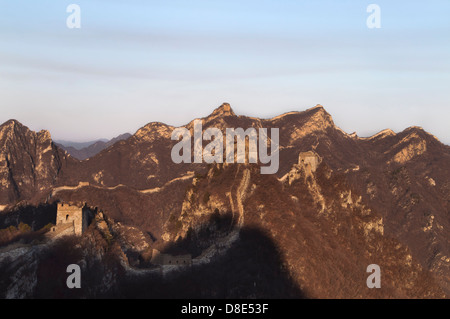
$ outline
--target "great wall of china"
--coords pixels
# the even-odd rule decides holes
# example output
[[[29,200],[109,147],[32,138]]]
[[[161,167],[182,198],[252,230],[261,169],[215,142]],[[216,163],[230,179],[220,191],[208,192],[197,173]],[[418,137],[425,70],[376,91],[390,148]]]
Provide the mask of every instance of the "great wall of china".
[[[212,259],[225,254],[228,250],[239,238],[240,229],[244,226],[245,215],[243,203],[245,200],[250,182],[251,174],[249,168],[242,169],[238,165],[235,181],[241,173],[238,186],[236,182],[232,185],[227,195],[229,199],[232,213],[235,224],[228,235],[220,239],[203,251],[201,255],[193,259],[189,265],[196,266],[209,263]],[[124,264],[123,265],[131,275],[141,275],[151,273],[159,273],[166,274],[179,269],[187,264],[185,263],[178,265],[159,265],[160,269],[136,269]],[[108,187],[92,185],[87,182],[81,182],[76,186],[61,186],[53,189],[51,197],[55,195],[59,192],[65,190],[74,190],[86,187],[93,187],[112,190],[124,185],[119,185],[112,187]],[[189,179],[194,177],[194,173],[191,172],[175,180],[170,181],[161,187],[152,189],[138,190],[143,193],[151,193],[159,191],[169,184],[178,181]],[[166,258],[176,260],[176,256],[167,255]]]
[[[190,266],[194,267],[210,263],[213,259],[225,254],[238,239],[241,228],[244,226],[245,214],[243,202],[244,202],[249,188],[251,177],[250,169],[246,168],[242,172],[241,178],[237,187],[235,183],[231,186],[230,192],[227,194],[230,200],[230,205],[233,212],[233,218],[236,218],[236,224],[227,236],[222,238],[207,248],[197,257],[192,259]],[[186,267],[185,264],[173,265],[161,265],[156,269],[138,269],[130,267],[129,264],[123,264],[129,275],[140,276],[150,274],[160,274],[164,276],[169,274],[174,271],[177,271]],[[236,176],[241,172],[239,167]],[[238,216],[234,215],[237,211]],[[176,255],[172,257],[176,259]],[[236,188],[234,192],[232,191]]]

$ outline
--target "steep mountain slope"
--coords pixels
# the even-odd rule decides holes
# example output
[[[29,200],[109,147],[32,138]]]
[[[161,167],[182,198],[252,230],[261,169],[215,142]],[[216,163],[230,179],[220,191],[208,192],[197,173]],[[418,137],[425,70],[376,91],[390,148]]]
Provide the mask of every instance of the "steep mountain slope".
[[[56,182],[64,165],[68,160],[64,152],[55,146],[48,131],[33,132],[15,120],[10,120],[0,126],[0,178],[1,182],[0,201],[0,205],[7,205],[23,199],[28,199],[52,187]]]
[[[284,267],[288,270],[296,284],[307,297],[322,298],[348,297],[355,298],[368,298],[443,297],[444,293],[428,270],[423,269],[412,255],[409,248],[393,237],[385,234],[384,229],[385,221],[377,212],[373,212],[356,192],[345,181],[345,176],[332,170],[323,162],[315,173],[308,174],[302,166],[298,175],[292,175],[289,180],[281,181],[270,175],[260,175],[257,167],[232,165],[225,167],[213,167],[208,175],[193,183],[193,191],[187,199],[182,211],[174,223],[181,222],[181,226],[175,231],[168,225],[167,230],[173,239],[194,237],[191,232],[198,233],[198,225],[202,225],[208,217],[208,213],[218,209],[223,212],[229,210],[233,212],[233,217],[241,229],[263,229],[280,252]],[[366,267],[373,263],[381,265],[384,274],[382,290],[370,290],[365,286]]]

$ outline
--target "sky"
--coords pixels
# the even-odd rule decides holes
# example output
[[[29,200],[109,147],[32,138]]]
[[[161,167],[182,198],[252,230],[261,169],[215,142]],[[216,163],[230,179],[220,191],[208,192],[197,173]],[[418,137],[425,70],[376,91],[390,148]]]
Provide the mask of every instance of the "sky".
[[[48,129],[55,140],[87,141],[100,138],[110,138],[126,132],[132,133],[149,122],[157,121],[176,126],[184,125],[194,118],[206,116],[224,102],[230,103],[236,114],[267,118],[291,111],[302,111],[320,103],[331,114],[336,124],[348,133],[356,132],[360,136],[370,136],[386,128],[399,132],[410,126],[421,126],[445,143],[450,143],[450,0],[413,1],[303,0],[130,0],[126,1],[110,0],[0,0],[0,123],[14,118],[33,130]],[[80,6],[80,28],[68,28],[66,22],[71,13],[65,12],[70,3]],[[380,28],[368,28],[366,21],[373,12],[366,12],[369,4],[377,4],[380,9]]]

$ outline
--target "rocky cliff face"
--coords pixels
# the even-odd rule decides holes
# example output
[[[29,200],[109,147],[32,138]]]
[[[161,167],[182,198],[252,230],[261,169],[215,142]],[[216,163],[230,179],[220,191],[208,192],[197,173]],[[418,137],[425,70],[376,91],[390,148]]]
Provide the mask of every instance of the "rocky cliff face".
[[[53,143],[49,132],[44,130],[37,133],[30,130],[15,120],[11,120],[0,126],[0,178],[2,187],[0,193],[0,205],[6,205],[11,204],[23,199],[27,199],[31,198],[40,192],[50,189],[56,182],[66,157]]]
[[[214,271],[232,260],[238,265],[237,256],[248,255],[248,263],[240,261],[253,276],[251,281],[263,285],[258,278],[267,276],[270,270],[263,267],[253,269],[253,264],[269,260],[268,264],[281,271],[276,278],[283,283],[277,296],[332,297],[441,297],[450,294],[450,219],[450,148],[420,128],[412,127],[398,133],[386,130],[366,139],[345,133],[335,125],[330,115],[319,105],[303,112],[291,112],[267,120],[235,115],[229,104],[224,104],[202,120],[203,130],[216,126],[224,132],[226,128],[280,128],[280,168],[276,175],[260,175],[259,164],[173,164],[170,155],[175,141],[170,140],[173,127],[160,123],[149,123],[126,140],[120,141],[86,161],[80,162],[65,154],[54,145],[46,132],[33,133],[13,120],[0,126],[2,188],[0,192],[0,204],[12,205],[19,200],[25,200],[35,205],[47,201],[81,201],[102,209],[111,222],[108,228],[124,263],[125,280],[121,289],[131,283],[157,285],[153,280],[134,280],[148,276],[146,270],[137,270],[132,267],[148,267],[152,248],[170,252],[191,252],[199,277],[192,273],[199,289],[209,289],[211,284],[199,278],[222,278],[224,283],[235,282],[240,288],[223,291],[216,285],[211,291],[225,296],[254,297],[264,290],[250,289],[237,284],[251,279],[238,272],[230,278]],[[383,274],[383,289],[369,290],[365,285],[366,267],[372,263],[380,264]],[[261,248],[249,234],[273,248],[257,253]],[[193,133],[193,121],[184,126]],[[317,157],[301,161],[299,155]]]

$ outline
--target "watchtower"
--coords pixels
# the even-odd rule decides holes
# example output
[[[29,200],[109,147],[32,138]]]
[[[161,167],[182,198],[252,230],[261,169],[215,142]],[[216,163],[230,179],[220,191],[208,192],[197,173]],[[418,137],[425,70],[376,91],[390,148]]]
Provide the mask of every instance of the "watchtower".
[[[301,152],[299,155],[298,164],[301,166],[305,167],[307,173],[315,172],[321,161],[320,157],[313,151],[308,151],[306,152]]]
[[[88,209],[84,204],[83,206],[79,205],[60,202],[57,205],[57,210],[56,227],[63,226],[67,226],[72,225],[73,229],[73,233],[76,235],[81,235],[87,228],[89,224],[90,209]]]

